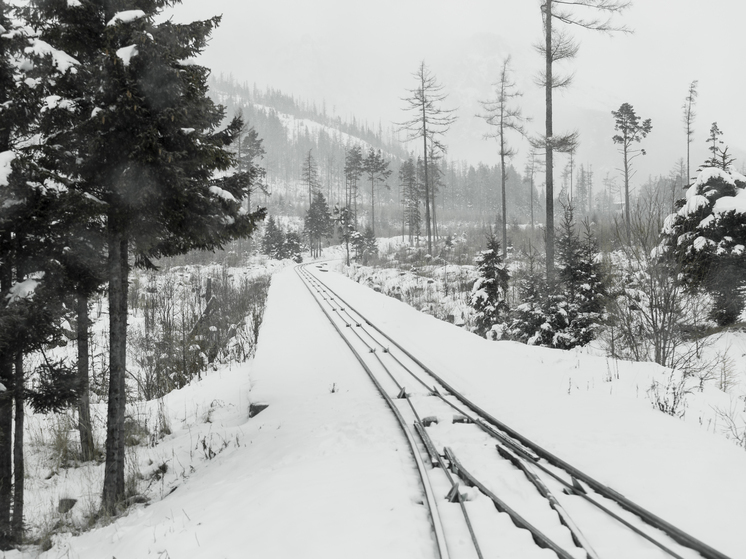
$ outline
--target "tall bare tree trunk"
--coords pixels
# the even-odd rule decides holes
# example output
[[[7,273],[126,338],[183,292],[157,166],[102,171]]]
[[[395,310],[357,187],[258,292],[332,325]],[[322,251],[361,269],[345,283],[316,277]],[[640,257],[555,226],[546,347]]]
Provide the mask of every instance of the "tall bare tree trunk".
[[[90,412],[89,383],[89,342],[88,333],[89,329],[88,296],[80,295],[77,299],[77,332],[78,354],[78,378],[80,394],[78,402],[78,426],[81,449],[81,457],[83,461],[90,461],[94,459],[94,443]]]
[[[375,187],[375,181],[372,175],[371,178],[371,230],[375,236],[375,199],[374,195]]]
[[[505,147],[503,130],[501,127],[500,138],[501,177],[501,192],[502,214],[502,256],[504,260],[507,256],[507,223],[506,200],[506,180],[505,157]]]
[[[553,130],[552,85],[553,87],[552,66],[552,0],[546,0],[545,28],[545,112],[546,164],[546,263],[547,281],[551,284],[554,274],[554,225],[553,150],[552,142]]]
[[[432,254],[432,239],[430,215],[430,195],[428,175],[427,144],[427,132],[425,123],[426,117],[424,103],[422,107],[423,129],[424,130],[423,137],[424,150],[423,153],[425,192],[425,210],[426,232],[428,244],[428,254]]]
[[[437,240],[439,237],[437,222],[436,215],[436,196],[435,187],[433,187],[431,195],[432,195],[432,221],[433,225],[432,227],[433,237]]]
[[[624,164],[624,183],[625,205],[625,221],[627,233],[627,243],[631,245],[631,231],[630,210],[629,187],[629,171],[628,148],[626,141],[623,146]]]

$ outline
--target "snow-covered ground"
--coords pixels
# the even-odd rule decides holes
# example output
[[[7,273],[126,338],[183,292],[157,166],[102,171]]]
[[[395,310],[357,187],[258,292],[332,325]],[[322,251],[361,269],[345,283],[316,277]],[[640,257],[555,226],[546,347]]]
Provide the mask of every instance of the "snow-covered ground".
[[[248,364],[224,368],[139,410],[169,424],[171,433],[153,447],[138,447],[131,455],[131,469],[150,481],[150,505],[138,505],[110,524],[76,536],[59,535],[42,559],[269,557],[273,558],[432,557],[432,542],[414,471],[404,442],[384,403],[290,267],[274,274],[255,359]],[[653,364],[614,362],[582,353],[536,348],[510,342],[491,342],[424,314],[337,274],[325,273],[325,280],[447,379],[493,414],[542,446],[732,558],[746,558],[742,534],[746,521],[746,453],[703,423],[679,420],[653,409],[647,392],[654,380],[665,384],[668,372]],[[61,496],[50,489],[49,500],[64,496],[82,498],[101,487],[98,479],[90,479],[89,485],[67,486]],[[249,404],[268,404],[265,410],[249,419]],[[37,556],[33,551],[2,554],[3,559]]]

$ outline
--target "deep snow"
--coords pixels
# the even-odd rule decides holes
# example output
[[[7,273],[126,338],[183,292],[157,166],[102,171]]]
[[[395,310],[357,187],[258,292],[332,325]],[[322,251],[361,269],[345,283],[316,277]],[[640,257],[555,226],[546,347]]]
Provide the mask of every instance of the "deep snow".
[[[250,364],[220,370],[166,397],[160,406],[173,432],[153,448],[140,448],[134,460],[143,476],[152,479],[150,506],[139,505],[110,525],[76,536],[58,536],[54,547],[40,557],[80,559],[160,557],[177,558],[265,557],[269,558],[432,557],[432,542],[415,475],[405,443],[385,405],[290,267],[274,275],[256,357]],[[530,347],[512,342],[491,342],[419,312],[335,273],[325,273],[322,278],[442,375],[493,414],[549,450],[734,559],[746,558],[742,534],[746,519],[746,452],[694,422],[684,422],[654,410],[646,393],[653,380],[665,382],[667,371],[655,365],[612,361],[575,352]],[[269,407],[249,420],[249,403],[266,403]],[[13,551],[2,555],[4,559],[36,556]],[[65,488],[66,495],[92,490],[83,486]],[[162,463],[168,467],[162,478],[155,474]],[[150,413],[157,414],[159,403],[151,403]]]

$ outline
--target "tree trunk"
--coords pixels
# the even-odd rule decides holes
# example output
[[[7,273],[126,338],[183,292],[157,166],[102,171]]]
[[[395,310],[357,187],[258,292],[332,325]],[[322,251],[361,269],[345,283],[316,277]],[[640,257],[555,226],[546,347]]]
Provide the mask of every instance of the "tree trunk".
[[[6,348],[0,351],[0,382],[5,386],[6,390],[0,392],[0,550],[9,549],[11,542],[11,522],[10,512],[12,496],[12,436],[13,418],[12,414],[13,408],[12,392],[13,386],[13,366],[11,352]],[[0,294],[5,295],[10,288],[12,279],[9,262],[5,262],[4,266],[0,267]],[[5,233],[6,241],[9,234]]]
[[[426,231],[428,246],[428,254],[432,254],[432,243],[430,215],[430,199],[428,173],[427,147],[426,108],[425,103],[423,100],[422,109],[423,137],[423,155],[424,171],[425,193],[425,209]],[[422,81],[422,88],[421,92],[424,101],[425,96],[424,85],[424,75],[421,75]]]
[[[628,147],[625,138],[624,149],[624,178],[625,200],[625,219],[627,234],[627,240],[628,244],[631,244],[631,227],[629,201],[629,172],[628,151]]]
[[[19,544],[23,542],[24,528],[23,520],[24,508],[24,485],[25,467],[23,450],[24,432],[24,381],[23,354],[19,352],[15,358],[14,400],[15,406],[15,425],[13,459],[14,489],[13,494],[13,514],[11,526],[12,539],[15,544]]]
[[[431,193],[432,203],[431,207],[432,219],[432,231],[433,237],[437,240],[439,236],[438,231],[436,215],[436,199],[435,186],[434,184]]]
[[[78,403],[78,415],[79,419],[78,426],[81,449],[81,457],[83,461],[90,461],[94,459],[94,444],[90,413],[89,388],[89,356],[88,333],[89,327],[88,304],[88,296],[80,295],[77,299],[77,331],[78,353],[78,377],[80,396]]]
[[[507,256],[507,223],[506,200],[506,181],[505,160],[504,137],[504,131],[501,126],[500,137],[500,147],[501,169],[501,189],[502,211],[502,256],[504,260]]]
[[[374,189],[375,181],[373,177],[371,177],[371,230],[375,236],[375,208]]]
[[[124,426],[126,399],[125,386],[126,358],[127,294],[128,269],[127,264],[128,253],[126,235],[113,224],[110,216],[108,247],[109,305],[110,323],[110,370],[107,424],[106,456],[102,502],[102,507],[105,512],[114,514],[117,504],[122,502],[125,496],[124,465]]]
[[[546,263],[547,281],[551,284],[554,274],[554,221],[553,178],[553,148],[551,143],[553,136],[552,77],[552,0],[546,0],[545,27],[545,109],[546,165]]]

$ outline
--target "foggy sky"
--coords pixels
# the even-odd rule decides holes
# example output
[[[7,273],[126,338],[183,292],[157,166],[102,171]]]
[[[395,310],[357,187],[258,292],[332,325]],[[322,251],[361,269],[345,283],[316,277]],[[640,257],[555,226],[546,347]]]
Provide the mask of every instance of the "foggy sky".
[[[543,61],[533,47],[543,36],[538,0],[380,0],[376,2],[356,0],[186,0],[172,12],[176,21],[189,21],[223,14],[223,20],[201,61],[217,74],[232,74],[237,81],[272,87],[327,107],[328,112],[365,119],[377,128],[379,120],[386,127],[406,119],[401,99],[414,84],[412,74],[423,59],[450,95],[445,107],[458,109],[459,123],[445,139],[451,159],[496,163],[497,143],[481,139],[489,129],[475,114],[481,111],[478,101],[489,99],[503,58],[511,54],[515,78],[525,95],[520,102],[526,115],[534,117],[530,127],[536,134],[544,130],[543,93],[534,81]],[[725,141],[739,157],[737,168],[746,164],[746,64],[743,60],[746,5],[740,0],[637,0],[618,20],[634,30],[633,34],[606,35],[575,28],[569,30],[580,43],[579,55],[565,66],[575,77],[572,86],[555,97],[555,132],[579,130],[581,144],[577,160],[607,158],[595,164],[612,172],[618,155],[611,139],[614,124],[611,111],[628,101],[640,116],[653,120],[653,131],[643,144],[649,156],[636,160],[639,181],[651,174],[666,174],[686,152],[681,109],[691,80],[700,80],[692,158],[693,169],[707,157],[705,142],[712,122],[717,120]],[[528,144],[516,137],[513,142],[524,155]],[[519,171],[522,158],[515,158]]]

